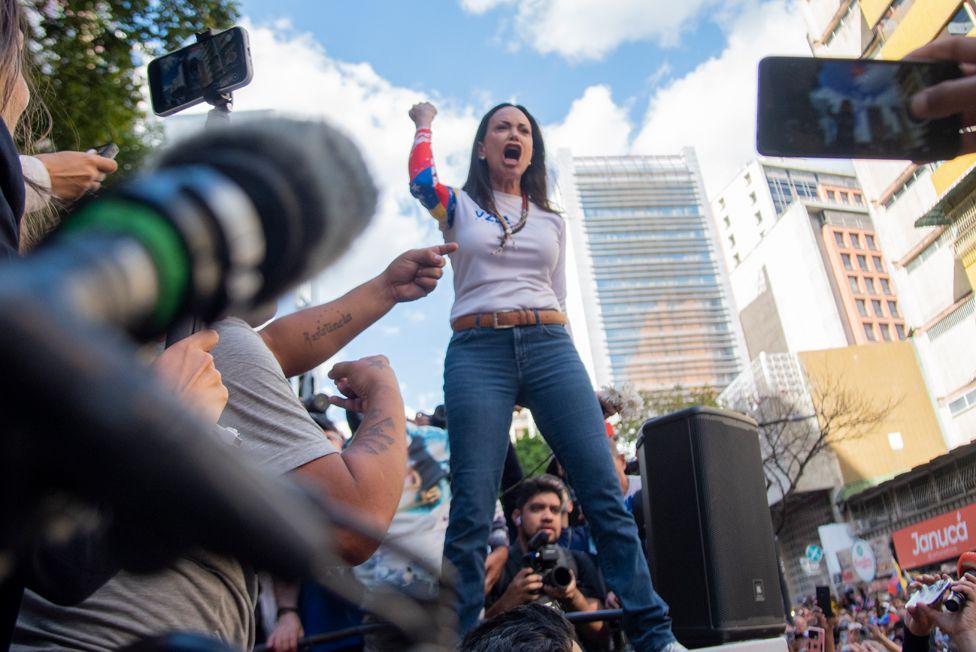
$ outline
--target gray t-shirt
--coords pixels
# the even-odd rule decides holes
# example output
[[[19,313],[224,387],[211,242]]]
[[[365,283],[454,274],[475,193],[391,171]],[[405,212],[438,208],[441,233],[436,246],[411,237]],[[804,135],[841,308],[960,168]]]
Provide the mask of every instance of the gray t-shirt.
[[[212,635],[236,647],[251,649],[255,636],[254,613],[256,588],[253,575],[233,559],[201,551],[180,559],[159,574],[139,576],[121,572],[80,605],[62,608],[26,590],[11,650],[112,650],[144,637],[175,631],[187,631]],[[238,429],[244,454],[254,463],[273,475],[281,475],[320,457],[337,452],[297,399],[273,354],[254,330],[237,318],[227,318],[214,326],[221,338],[212,353],[230,397],[219,424]],[[228,449],[228,454],[237,454],[239,449]]]

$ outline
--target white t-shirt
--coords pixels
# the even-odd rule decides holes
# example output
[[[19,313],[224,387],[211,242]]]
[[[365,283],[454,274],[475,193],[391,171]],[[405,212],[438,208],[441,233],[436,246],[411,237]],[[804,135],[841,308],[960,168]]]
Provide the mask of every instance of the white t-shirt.
[[[566,292],[565,269],[565,223],[559,215],[542,209],[530,202],[528,218],[524,228],[509,239],[502,251],[492,254],[498,249],[503,230],[496,217],[483,209],[464,190],[456,189],[456,204],[453,221],[450,226],[443,222],[444,241],[459,243],[459,250],[450,256],[454,274],[455,299],[451,314],[451,321],[467,314],[498,312],[525,309],[565,310]],[[522,200],[520,196],[494,192],[494,198],[498,210],[511,226],[517,224],[521,215]]]

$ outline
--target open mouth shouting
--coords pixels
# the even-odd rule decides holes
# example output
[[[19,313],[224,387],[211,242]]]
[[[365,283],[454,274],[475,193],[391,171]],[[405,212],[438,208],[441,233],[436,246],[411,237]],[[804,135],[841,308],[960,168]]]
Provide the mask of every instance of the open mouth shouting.
[[[516,143],[508,143],[503,150],[503,159],[506,164],[511,165],[518,164],[522,154],[522,148],[520,144]]]

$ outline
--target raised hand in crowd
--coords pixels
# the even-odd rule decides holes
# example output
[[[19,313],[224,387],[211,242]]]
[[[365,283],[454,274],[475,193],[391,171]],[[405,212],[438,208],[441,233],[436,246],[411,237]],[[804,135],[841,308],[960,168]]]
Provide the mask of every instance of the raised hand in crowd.
[[[92,150],[87,152],[65,151],[35,155],[44,165],[50,177],[50,190],[55,197],[67,201],[75,201],[88,192],[99,190],[107,175],[115,172],[119,166],[114,160],[100,156]]]
[[[961,609],[955,612],[934,608],[927,605],[919,605],[918,609],[924,613],[927,618],[949,636],[951,641],[959,652],[976,652],[976,580],[965,574],[961,579],[955,581],[950,589],[955,592],[964,595],[966,599]]]
[[[222,381],[220,372],[216,368],[210,351],[218,344],[219,336],[215,330],[203,330],[195,333],[164,350],[154,361],[153,366],[160,381],[170,392],[180,398],[203,419],[210,423],[216,423],[228,401],[228,391]]]
[[[445,255],[452,253],[458,249],[457,243],[447,243],[426,248],[409,250],[393,260],[379,278],[385,283],[395,302],[409,302],[425,297],[436,288],[437,282],[442,276],[446,260]]]
[[[369,356],[358,361],[338,363],[327,375],[336,382],[337,389],[345,396],[329,396],[330,403],[344,409],[369,415],[372,400],[385,391],[395,390],[399,396],[396,377],[385,355]],[[363,430],[361,426],[357,433]]]
[[[934,618],[935,610],[931,608],[922,609],[926,605],[913,605],[906,608],[905,625],[909,632],[918,637],[929,637],[936,624]],[[934,583],[949,576],[944,575],[927,574],[918,576],[909,586],[909,595],[923,587]]]
[[[901,652],[901,646],[895,642],[891,640],[879,626],[875,624],[871,624],[868,628],[871,640],[881,645],[886,650],[890,652]]]
[[[811,614],[817,626],[824,630],[825,634],[824,648],[825,652],[834,652],[835,648],[834,633],[834,628],[837,623],[837,619],[836,615],[828,619],[821,608],[816,606],[812,609]]]
[[[945,81],[920,91],[911,99],[911,111],[916,117],[934,119],[957,114],[961,116],[963,128],[976,126],[976,39],[959,36],[952,36],[938,39],[910,53],[905,59],[950,61],[959,63],[963,76],[958,79]],[[962,153],[976,152],[976,133],[966,132],[962,133]]]
[[[268,347],[274,354],[286,376],[291,377],[307,372],[327,360],[359,334],[392,309],[397,303],[418,300],[433,291],[447,261],[445,256],[457,250],[458,244],[451,243],[406,251],[393,260],[382,273],[335,300],[325,304],[304,309],[272,321],[260,333]]]

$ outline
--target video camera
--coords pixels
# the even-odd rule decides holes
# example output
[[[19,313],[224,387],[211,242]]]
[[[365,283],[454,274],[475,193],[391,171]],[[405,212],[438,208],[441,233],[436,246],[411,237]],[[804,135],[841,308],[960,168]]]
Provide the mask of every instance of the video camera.
[[[565,563],[564,556],[557,544],[549,543],[549,531],[539,531],[531,538],[527,545],[528,551],[523,558],[523,567],[528,567],[541,576],[544,585],[563,589],[569,586],[573,580],[573,573],[569,566]],[[542,595],[537,601],[548,606],[558,608],[558,604],[552,601],[548,596]]]

